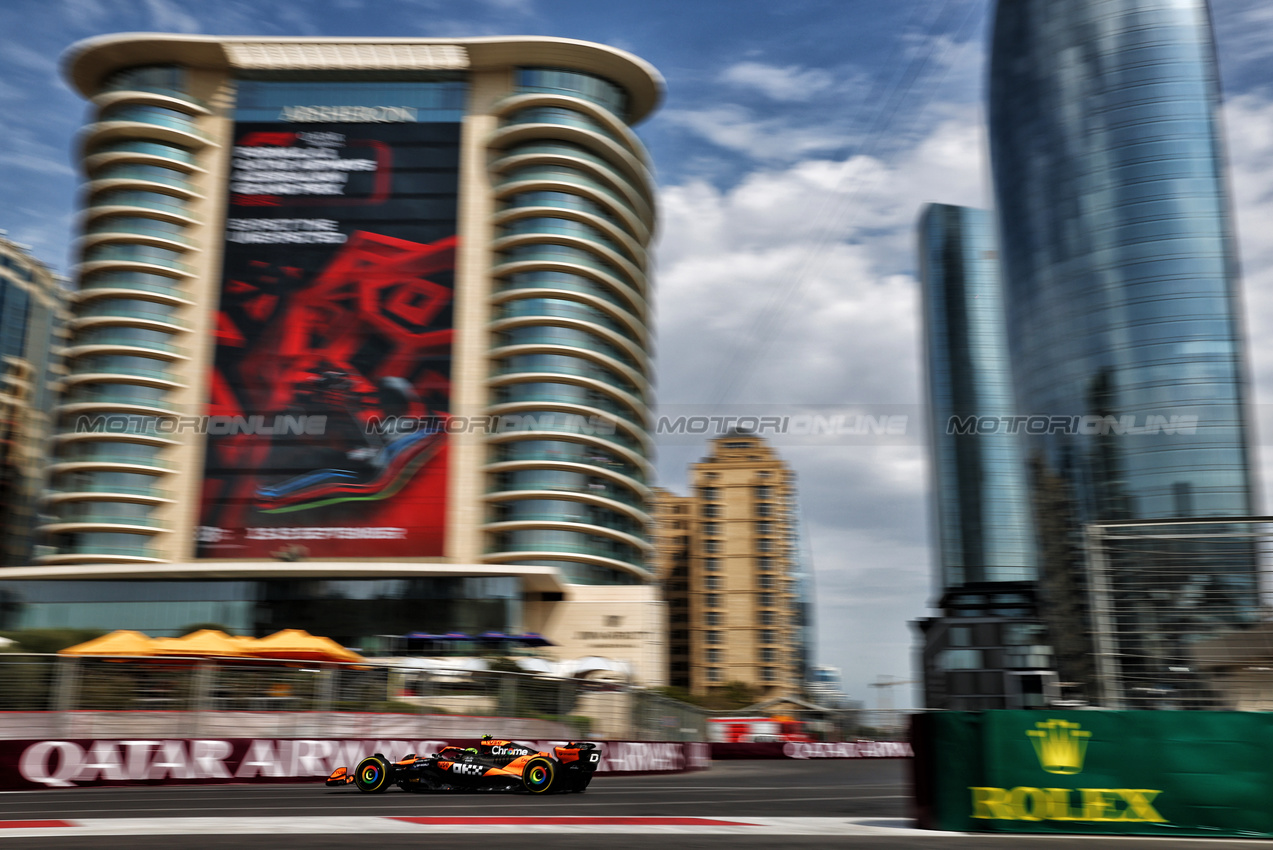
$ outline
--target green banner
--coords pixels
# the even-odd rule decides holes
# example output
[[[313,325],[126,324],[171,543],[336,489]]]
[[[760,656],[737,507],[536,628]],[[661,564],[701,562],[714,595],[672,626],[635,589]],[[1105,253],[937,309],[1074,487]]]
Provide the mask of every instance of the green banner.
[[[921,827],[954,831],[1232,837],[1273,837],[1273,808],[1269,797],[1273,784],[1273,714],[1233,712],[1007,711],[926,713],[915,717],[914,730],[916,799]]]

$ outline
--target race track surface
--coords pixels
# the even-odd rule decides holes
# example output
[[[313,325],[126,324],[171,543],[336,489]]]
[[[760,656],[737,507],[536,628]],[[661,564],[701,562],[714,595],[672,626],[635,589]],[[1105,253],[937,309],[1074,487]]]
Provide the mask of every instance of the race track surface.
[[[669,776],[598,777],[586,793],[538,798],[508,794],[408,794],[395,789],[381,795],[364,795],[351,788],[327,789],[322,784],[53,790],[0,794],[0,850],[71,848],[230,848],[250,846],[277,848],[473,848],[475,841],[488,845],[657,850],[676,848],[992,848],[996,850],[1081,847],[1188,848],[1239,848],[1256,842],[1053,837],[969,836],[919,831],[910,826],[908,762],[900,760],[718,761],[709,771]]]

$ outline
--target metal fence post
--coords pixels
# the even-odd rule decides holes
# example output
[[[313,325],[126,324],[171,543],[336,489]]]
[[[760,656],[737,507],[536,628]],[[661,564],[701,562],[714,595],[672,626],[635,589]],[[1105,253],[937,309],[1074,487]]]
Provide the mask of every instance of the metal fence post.
[[[199,737],[202,733],[208,713],[213,710],[212,699],[212,687],[216,662],[210,660],[206,660],[195,664],[190,700],[190,721],[189,728],[185,731],[186,737]]]
[[[52,697],[53,705],[51,706],[58,714],[60,735],[70,737],[72,713],[78,702],[79,682],[79,659],[74,657],[64,657],[54,656],[56,666],[56,680]]]
[[[1102,527],[1092,524],[1086,530],[1085,539],[1091,574],[1089,585],[1089,602],[1092,611],[1093,643],[1099,698],[1102,706],[1113,709],[1122,709],[1123,703],[1116,643],[1110,607],[1112,589],[1110,585]]]

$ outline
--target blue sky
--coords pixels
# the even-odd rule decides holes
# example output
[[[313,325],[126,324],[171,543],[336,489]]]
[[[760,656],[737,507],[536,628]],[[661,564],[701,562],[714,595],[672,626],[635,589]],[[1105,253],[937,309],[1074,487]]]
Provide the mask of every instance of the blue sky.
[[[77,181],[69,150],[85,109],[58,76],[59,57],[72,42],[95,34],[125,31],[410,37],[539,34],[594,40],[630,50],[657,65],[668,83],[664,105],[638,129],[656,161],[662,229],[657,252],[658,393],[664,413],[698,412],[712,405],[771,413],[908,414],[908,435],[889,439],[792,441],[778,448],[798,473],[818,591],[819,661],[843,667],[849,694],[874,703],[866,684],[880,675],[911,679],[911,619],[925,614],[929,593],[926,457],[918,430],[921,393],[912,228],[923,202],[986,205],[982,95],[988,0],[782,0],[608,0],[339,0],[300,2],[141,0],[8,0],[0,6],[0,187],[0,226],[58,269],[66,269]],[[1213,0],[1226,107],[1235,206],[1243,257],[1257,403],[1272,397],[1273,370],[1273,279],[1273,8],[1258,0]],[[659,461],[663,483],[678,490],[703,445],[664,440]]]

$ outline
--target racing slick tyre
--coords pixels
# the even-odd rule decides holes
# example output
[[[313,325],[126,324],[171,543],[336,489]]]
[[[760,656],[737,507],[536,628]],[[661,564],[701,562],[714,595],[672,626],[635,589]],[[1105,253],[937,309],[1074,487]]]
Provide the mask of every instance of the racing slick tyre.
[[[357,766],[354,773],[354,783],[361,793],[383,793],[390,785],[391,766],[383,756],[376,754],[363,759]]]
[[[533,794],[547,794],[554,788],[556,776],[554,765],[548,759],[541,757],[536,757],[526,763],[522,772],[522,779],[523,785],[527,792]]]

